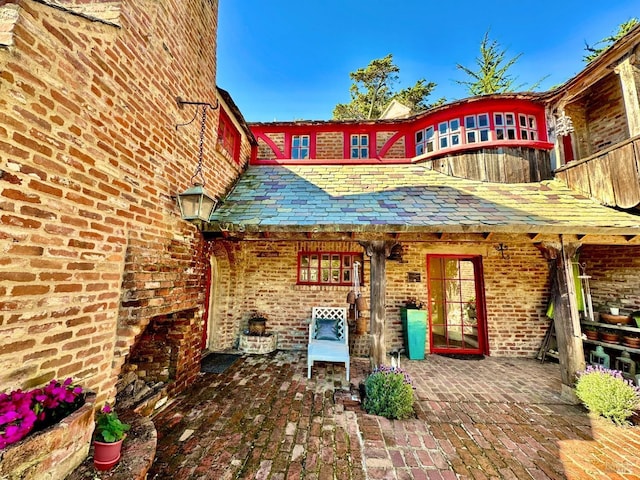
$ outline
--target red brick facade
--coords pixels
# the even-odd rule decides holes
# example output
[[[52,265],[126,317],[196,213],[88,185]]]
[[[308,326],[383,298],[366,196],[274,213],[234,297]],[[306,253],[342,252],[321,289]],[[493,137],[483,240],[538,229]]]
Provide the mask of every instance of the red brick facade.
[[[52,378],[72,377],[98,394],[98,405],[113,396],[117,375],[131,348],[152,318],[163,316],[188,323],[174,340],[181,347],[175,389],[183,388],[198,371],[205,285],[202,234],[180,218],[174,196],[188,187],[197,162],[199,122],[176,130],[176,124],[189,121],[197,107],[178,108],[176,97],[215,104],[217,5],[215,0],[155,1],[100,2],[104,13],[82,10],[82,2],[56,9],[41,2],[20,1],[0,7],[12,23],[0,49],[0,250],[0,391],[40,384]],[[239,164],[215,151],[218,110],[209,112],[206,131],[204,171],[209,192],[222,197],[238,176],[251,154],[245,133]],[[186,319],[180,312],[194,312]]]
[[[388,349],[402,346],[402,332],[400,318],[400,308],[408,298],[415,297],[423,302],[427,301],[426,255],[430,253],[465,254],[481,255],[483,263],[490,353],[497,356],[535,356],[550,321],[545,316],[549,294],[549,270],[547,262],[535,246],[522,240],[509,243],[508,257],[503,258],[492,243],[476,244],[442,242],[438,243],[404,242],[403,263],[388,261],[386,271],[387,292],[386,297],[386,336]],[[346,297],[351,287],[297,285],[297,259],[299,250],[344,251],[362,252],[362,247],[356,242],[315,241],[309,242],[268,241],[235,243],[216,241],[216,260],[219,267],[219,284],[213,288],[219,297],[220,307],[213,312],[213,321],[218,324],[219,347],[231,348],[246,324],[250,312],[257,310],[266,313],[269,317],[267,329],[278,333],[278,347],[285,349],[304,349],[308,339],[308,321],[313,306],[347,306]],[[369,297],[369,262],[365,254],[363,296]],[[419,283],[407,282],[408,272],[418,272],[422,275]],[[235,289],[233,304],[226,293]]]

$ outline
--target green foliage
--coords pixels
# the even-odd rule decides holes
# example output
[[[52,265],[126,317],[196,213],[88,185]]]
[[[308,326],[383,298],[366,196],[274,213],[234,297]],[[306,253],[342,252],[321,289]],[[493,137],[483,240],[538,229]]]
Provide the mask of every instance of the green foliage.
[[[399,68],[393,62],[392,53],[382,58],[372,60],[367,67],[359,69],[349,74],[353,82],[350,88],[351,102],[343,104],[337,104],[333,111],[333,118],[340,120],[363,120],[379,118],[384,110],[394,98],[411,109],[413,114],[431,107],[426,100],[437,84],[431,82],[427,82],[423,79],[418,80],[414,85],[396,92],[393,87],[399,79]],[[445,100],[439,100],[438,104],[443,102]]]
[[[588,53],[582,57],[585,63],[589,63],[595,59],[615,42],[624,36],[640,23],[638,19],[634,17],[619,25],[617,32],[613,35],[604,38],[592,45],[589,45],[585,40],[585,49]]]
[[[467,74],[471,80],[463,81],[457,81],[460,85],[465,85],[470,95],[482,95],[512,92],[518,89],[525,88],[523,84],[519,85],[515,85],[516,78],[510,75],[509,71],[518,60],[522,54],[518,54],[514,57],[510,59],[506,59],[507,50],[501,50],[497,40],[489,40],[489,31],[487,31],[482,40],[480,46],[480,56],[476,58],[477,70],[473,70],[460,64],[455,65],[457,68]],[[542,79],[527,88],[532,90],[537,89]]]
[[[117,442],[123,438],[126,431],[130,430],[130,425],[122,422],[118,417],[116,412],[107,404],[106,404],[98,415],[96,422],[97,440],[109,443]]]
[[[400,368],[382,366],[377,368],[369,375],[365,381],[365,395],[364,408],[367,413],[383,416],[390,419],[403,419],[410,418],[413,414],[414,395],[413,386],[408,376]]]
[[[588,366],[586,371],[579,373],[576,385],[576,395],[585,405],[589,411],[606,418],[619,425],[625,424],[627,419],[632,416],[634,411],[640,409],[640,388],[636,387],[629,381],[623,378],[621,372],[604,368],[600,366]]]

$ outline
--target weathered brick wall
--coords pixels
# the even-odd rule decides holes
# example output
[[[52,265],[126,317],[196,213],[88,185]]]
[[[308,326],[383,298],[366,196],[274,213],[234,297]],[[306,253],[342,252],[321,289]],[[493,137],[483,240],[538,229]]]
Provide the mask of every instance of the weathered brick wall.
[[[579,260],[585,266],[587,275],[591,276],[590,286],[594,311],[607,312],[609,306],[616,306],[629,311],[640,310],[640,277],[637,273],[640,269],[640,246],[598,246],[586,245],[581,248]]]
[[[538,250],[531,244],[509,244],[508,257],[503,259],[492,244],[474,246],[462,243],[404,243],[404,263],[387,261],[386,335],[388,349],[402,346],[402,334],[400,309],[408,298],[413,297],[427,302],[426,253],[470,254],[482,255],[483,259],[490,351],[494,356],[535,356],[549,324],[545,314],[549,292],[548,265]],[[296,285],[297,254],[299,250],[348,251],[362,252],[362,247],[356,242],[282,242],[272,241],[233,243],[217,240],[215,249],[219,265],[228,261],[224,268],[230,268],[237,277],[228,283],[228,293],[235,298],[235,303],[229,304],[222,300],[228,307],[219,322],[224,326],[226,347],[232,346],[241,330],[245,328],[249,313],[254,310],[266,312],[269,318],[267,329],[279,333],[279,349],[304,349],[307,341],[307,323],[314,305],[346,306],[346,297],[351,287]],[[369,260],[365,255],[365,285],[361,292],[369,299]],[[418,272],[422,276],[419,283],[408,282],[408,272]]]
[[[175,124],[191,120],[195,107],[178,108],[174,98],[215,103],[215,54],[218,2],[211,0],[131,0],[121,2],[120,28],[27,0],[18,2],[18,14],[12,32],[12,46],[0,49],[0,250],[0,391],[42,383],[51,378],[71,376],[98,393],[98,404],[113,395],[117,374],[133,343],[153,317],[191,310],[195,312],[182,335],[200,337],[204,296],[204,241],[196,228],[181,220],[173,196],[188,187],[196,165],[199,122],[177,130]],[[207,123],[204,171],[210,193],[223,195],[244,166],[214,153],[218,113],[211,111]],[[197,374],[199,343],[184,341],[185,355],[179,368],[185,382]]]
[[[316,157],[319,159],[342,159],[344,156],[344,134],[341,132],[319,132],[316,137]]]
[[[276,153],[272,150],[271,146],[267,144],[264,140],[258,138],[258,146],[257,159],[272,159],[276,158]],[[291,152],[284,152],[284,146],[285,137],[284,133],[265,134],[274,144],[278,149],[286,155],[287,155]]]
[[[590,150],[592,154],[624,140],[629,137],[622,92],[618,75],[611,74],[600,81],[590,90],[591,93],[587,105],[587,118],[589,133]]]
[[[405,147],[405,138],[401,137],[393,143],[391,147],[386,153],[383,158],[406,158]],[[379,132],[376,134],[377,150],[378,148],[377,156],[390,138],[398,132],[393,131],[388,132]]]

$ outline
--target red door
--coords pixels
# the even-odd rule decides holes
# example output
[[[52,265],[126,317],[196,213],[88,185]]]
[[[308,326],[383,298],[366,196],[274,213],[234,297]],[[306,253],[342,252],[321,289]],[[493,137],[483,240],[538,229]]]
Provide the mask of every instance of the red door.
[[[427,267],[429,310],[429,325],[430,351],[434,353],[489,354],[486,324],[483,277],[481,257],[469,255],[427,255]]]

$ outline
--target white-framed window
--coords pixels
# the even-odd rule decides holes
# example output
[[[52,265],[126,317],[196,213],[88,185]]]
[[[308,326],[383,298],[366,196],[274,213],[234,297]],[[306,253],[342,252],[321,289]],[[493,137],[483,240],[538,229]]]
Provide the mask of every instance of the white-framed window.
[[[433,125],[421,130],[415,133],[416,145],[416,155],[420,155],[434,151],[435,131]]]
[[[351,134],[350,144],[351,158],[354,159],[364,159],[369,158],[369,134]]]
[[[534,141],[537,140],[537,133],[536,120],[535,116],[529,115],[519,114],[519,118],[520,138],[523,140],[530,140]]]
[[[488,113],[481,113],[483,114],[465,116],[464,120],[466,137],[466,144],[481,142],[486,142],[490,140],[489,117]]]
[[[310,140],[309,135],[293,135],[291,143],[291,159],[309,159],[309,150]]]
[[[515,113],[494,113],[494,122],[495,128],[496,140],[516,140],[517,138],[516,132]]]
[[[439,149],[443,149],[456,146],[461,143],[460,132],[460,120],[456,118],[438,124],[438,141]]]

